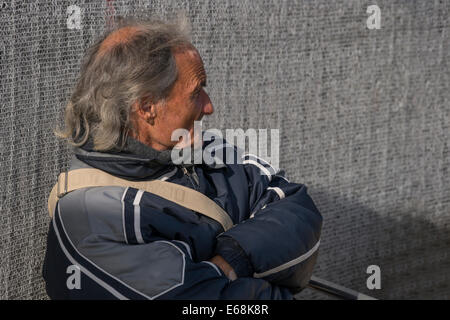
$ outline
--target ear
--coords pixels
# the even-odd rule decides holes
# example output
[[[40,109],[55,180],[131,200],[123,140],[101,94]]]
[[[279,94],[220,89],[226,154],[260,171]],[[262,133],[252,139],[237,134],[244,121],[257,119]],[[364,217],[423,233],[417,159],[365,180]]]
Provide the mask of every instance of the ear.
[[[154,124],[154,118],[155,120],[157,114],[156,111],[156,104],[152,103],[149,98],[141,98],[133,105],[133,109],[138,118],[152,125]]]

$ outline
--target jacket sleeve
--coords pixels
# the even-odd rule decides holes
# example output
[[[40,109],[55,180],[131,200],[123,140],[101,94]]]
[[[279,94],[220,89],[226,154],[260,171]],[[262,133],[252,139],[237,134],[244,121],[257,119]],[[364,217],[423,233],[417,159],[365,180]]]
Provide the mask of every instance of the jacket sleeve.
[[[109,242],[97,242],[98,247],[110,250],[112,246],[116,247],[113,251],[117,257],[134,257],[134,259],[116,259],[108,266],[104,265],[101,269],[106,271],[104,275],[111,274],[125,284],[125,286],[110,279],[112,289],[121,293],[121,299],[152,299],[211,300],[292,300],[293,296],[288,288],[272,284],[262,279],[241,278],[231,282],[219,268],[209,261],[193,261],[188,246],[180,241],[172,241],[162,240],[146,244],[134,245],[113,244]],[[97,261],[96,256],[91,256],[91,261]]]
[[[305,185],[290,182],[283,177],[283,173],[276,170],[263,160],[252,155],[243,155],[243,165],[248,181],[250,210],[248,217],[229,230],[218,236],[215,252],[223,257],[235,270],[238,277],[252,277],[266,280],[271,283],[288,287],[293,293],[297,293],[307,285],[317,258],[322,222],[322,217],[308,193]]]

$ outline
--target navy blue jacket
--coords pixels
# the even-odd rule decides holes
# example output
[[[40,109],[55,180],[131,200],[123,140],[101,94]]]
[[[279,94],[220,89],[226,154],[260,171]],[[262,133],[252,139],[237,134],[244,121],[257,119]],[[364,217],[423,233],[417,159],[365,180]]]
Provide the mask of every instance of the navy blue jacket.
[[[217,163],[186,166],[172,164],[169,151],[158,152],[129,137],[123,151],[95,152],[90,141],[80,148],[75,148],[69,170],[81,168],[97,168],[122,178],[137,181],[157,179],[168,181],[195,189],[212,199],[229,214],[235,226],[225,232],[219,222],[150,193],[132,188],[112,186],[80,189],[69,193],[58,201],[49,229],[46,254],[43,269],[47,292],[51,299],[291,299],[308,284],[317,257],[322,222],[322,218],[303,184],[291,183],[265,161],[253,155],[241,155],[234,146],[231,151],[241,158],[241,163],[223,165]],[[235,269],[238,279],[231,282],[219,268],[207,260],[219,254]]]

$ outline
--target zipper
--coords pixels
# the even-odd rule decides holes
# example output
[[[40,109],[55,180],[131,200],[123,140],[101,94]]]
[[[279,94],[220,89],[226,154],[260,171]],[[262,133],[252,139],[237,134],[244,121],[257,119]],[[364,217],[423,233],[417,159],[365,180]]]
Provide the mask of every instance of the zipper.
[[[190,173],[188,169],[184,166],[181,166],[181,168],[183,172],[188,178],[195,190],[198,190],[199,188],[199,180],[198,176],[195,171],[194,166],[192,166],[192,173]]]

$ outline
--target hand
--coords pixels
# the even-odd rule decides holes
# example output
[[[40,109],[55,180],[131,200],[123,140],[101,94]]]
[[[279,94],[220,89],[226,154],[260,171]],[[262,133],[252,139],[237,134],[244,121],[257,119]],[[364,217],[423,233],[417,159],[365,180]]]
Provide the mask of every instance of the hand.
[[[213,263],[220,268],[231,281],[233,281],[237,279],[237,276],[234,270],[222,256],[218,255],[217,255],[212,258],[209,261]]]

